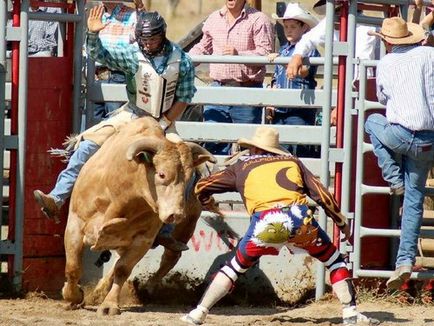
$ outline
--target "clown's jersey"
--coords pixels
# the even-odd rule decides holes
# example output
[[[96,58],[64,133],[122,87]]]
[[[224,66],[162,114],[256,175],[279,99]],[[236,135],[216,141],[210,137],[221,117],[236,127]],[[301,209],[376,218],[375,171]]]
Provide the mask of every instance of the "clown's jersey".
[[[255,260],[264,255],[277,255],[282,247],[286,246],[290,249],[294,247],[307,250],[309,252],[314,248],[318,249],[331,244],[328,236],[319,226],[313,217],[311,211],[307,205],[294,205],[290,207],[279,208],[267,210],[253,214],[251,220],[249,228],[239,244],[237,256],[240,254],[245,258],[249,260]]]
[[[304,165],[296,156],[279,156],[271,155],[254,155],[243,158],[221,171],[217,172],[206,178],[201,179],[196,185],[195,192],[201,202],[205,204],[213,194],[237,191],[240,194],[248,213],[252,215],[279,207],[289,207],[295,205],[308,205],[308,196],[324,209],[325,213],[332,218],[338,227],[343,228],[346,224],[346,218],[341,212],[333,196],[321,183]]]

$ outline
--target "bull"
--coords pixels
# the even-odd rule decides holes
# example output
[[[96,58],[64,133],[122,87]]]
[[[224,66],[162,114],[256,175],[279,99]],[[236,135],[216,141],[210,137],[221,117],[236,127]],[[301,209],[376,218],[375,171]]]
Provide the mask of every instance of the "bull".
[[[84,294],[78,283],[82,273],[82,254],[85,246],[90,246],[92,250],[116,250],[119,256],[112,269],[97,285],[95,292],[107,293],[97,311],[99,315],[114,315],[120,313],[119,302],[120,291],[135,265],[148,251],[163,223],[181,223],[185,216],[185,192],[187,184],[192,178],[194,167],[206,161],[216,162],[212,155],[197,144],[180,142],[176,144],[166,139],[162,130],[154,119],[145,117],[135,120],[120,128],[116,134],[109,138],[89,160],[82,169],[72,192],[64,241],[66,254],[65,281],[62,291],[63,298],[69,302],[69,308],[76,309],[83,304]]]

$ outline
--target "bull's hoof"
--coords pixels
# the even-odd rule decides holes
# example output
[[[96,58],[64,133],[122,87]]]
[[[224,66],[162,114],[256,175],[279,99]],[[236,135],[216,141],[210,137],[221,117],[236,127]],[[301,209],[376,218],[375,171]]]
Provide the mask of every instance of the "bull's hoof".
[[[107,316],[120,315],[121,312],[119,306],[115,304],[110,304],[102,303],[97,310],[97,315],[101,317],[102,316]]]
[[[62,290],[62,295],[65,301],[71,302],[71,305],[78,305],[83,304],[84,298],[84,292],[81,288],[80,286],[73,286],[71,285],[67,282],[66,281]]]

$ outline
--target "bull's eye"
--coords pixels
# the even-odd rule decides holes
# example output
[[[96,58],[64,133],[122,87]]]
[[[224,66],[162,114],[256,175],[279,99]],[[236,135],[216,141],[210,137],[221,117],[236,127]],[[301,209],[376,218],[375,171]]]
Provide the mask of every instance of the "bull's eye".
[[[165,178],[165,174],[163,172],[159,172],[157,173],[159,178],[164,179]]]

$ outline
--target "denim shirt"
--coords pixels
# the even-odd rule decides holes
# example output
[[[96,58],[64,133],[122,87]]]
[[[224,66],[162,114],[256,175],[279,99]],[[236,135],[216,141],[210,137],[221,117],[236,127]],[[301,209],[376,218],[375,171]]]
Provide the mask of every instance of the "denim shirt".
[[[297,77],[291,80],[286,77],[286,65],[276,65],[272,83],[276,88],[293,89],[314,89],[317,84],[315,77],[317,70],[317,66],[310,66],[308,76],[305,78]],[[288,57],[292,56],[295,48],[295,44],[287,43],[280,48],[279,53],[280,57]],[[315,50],[309,52],[308,57],[320,57],[320,53],[315,49]],[[276,108],[276,112],[287,112],[288,109],[282,108]]]

